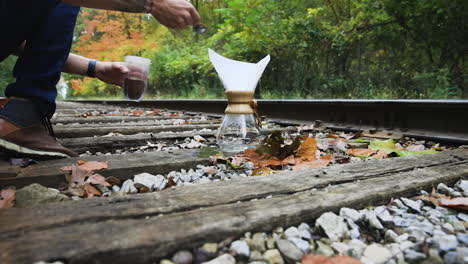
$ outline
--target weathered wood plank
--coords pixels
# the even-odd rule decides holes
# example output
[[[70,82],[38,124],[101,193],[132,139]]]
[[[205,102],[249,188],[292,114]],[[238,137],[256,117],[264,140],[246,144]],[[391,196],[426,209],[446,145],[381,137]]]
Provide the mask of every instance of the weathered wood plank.
[[[37,182],[49,187],[57,187],[59,183],[64,182],[64,172],[60,170],[62,167],[69,166],[79,160],[109,161],[109,168],[104,170],[99,171],[99,174],[106,176],[113,176],[123,179],[127,179],[132,177],[138,173],[146,172],[154,174],[163,174],[175,170],[179,170],[183,168],[192,168],[199,164],[207,164],[209,161],[206,156],[215,154],[217,149],[209,148],[205,149],[198,149],[162,152],[139,153],[124,155],[98,156],[96,157],[83,157],[45,161],[20,169],[16,177],[4,178],[0,178],[0,186],[7,186],[12,185],[20,187]]]
[[[366,163],[367,167],[374,167],[364,176],[341,179],[342,175],[359,173],[357,164],[342,165],[326,169],[307,170],[299,173],[289,173],[273,176],[254,177],[236,181],[178,188],[157,193],[105,199],[90,199],[87,207],[79,208],[85,202],[75,203],[53,204],[32,209],[14,209],[0,211],[0,217],[6,221],[0,228],[0,258],[9,263],[22,263],[40,260],[65,259],[72,263],[128,263],[148,263],[169,254],[178,248],[191,246],[254,230],[268,230],[277,226],[286,226],[305,221],[311,221],[325,211],[334,211],[343,206],[361,207],[389,200],[391,196],[409,195],[422,188],[430,188],[440,182],[449,182],[468,177],[467,151],[450,153],[450,160],[446,160],[447,153],[432,155],[430,159],[441,155],[446,162],[421,164],[428,156],[391,159],[386,165],[392,167],[393,171],[382,172],[378,167],[379,161]],[[325,190],[315,190],[325,183],[320,175],[330,177],[332,170],[336,181]],[[400,169],[398,164],[413,163],[413,168]],[[64,213],[63,207],[75,208],[72,214]],[[273,198],[249,201],[253,198],[265,198],[273,193]],[[54,215],[62,214],[62,218],[53,223]],[[45,220],[32,223],[31,216]],[[80,218],[82,212],[89,217]],[[349,182],[358,178],[362,180]],[[236,204],[235,200],[243,201]]]
[[[187,125],[171,126],[148,126],[126,127],[119,126],[111,127],[97,127],[73,128],[69,127],[65,128],[54,128],[55,134],[58,138],[86,137],[99,136],[106,135],[112,132],[118,133],[126,135],[141,133],[157,133],[167,131],[186,131],[206,129],[218,129],[219,124],[214,124],[212,125]]]
[[[91,117],[85,117],[87,118],[79,117],[58,117],[51,119],[52,123],[57,124],[69,124],[78,123],[82,124],[87,123],[112,123],[131,122],[136,121],[140,122],[143,121],[168,120],[181,119],[185,120],[189,119],[193,119],[197,120],[201,118],[200,116],[185,116],[179,117],[157,116],[143,116],[139,117],[135,116],[93,116]]]
[[[200,131],[195,134],[191,131],[187,132],[169,133],[164,133],[160,134],[156,133],[150,133],[131,135],[104,137],[67,138],[61,140],[62,144],[78,153],[85,153],[86,151],[95,152],[99,151],[104,153],[114,149],[120,149],[132,147],[143,146],[147,144],[147,142],[156,143],[162,143],[173,144],[175,140],[182,140],[186,138],[190,138],[198,135],[206,138],[206,139],[214,137],[218,130],[212,130],[210,131]],[[274,131],[291,132],[297,132],[297,127],[282,127],[284,128],[270,129],[263,129],[261,133],[268,134]]]
[[[100,219],[134,218],[143,215],[150,215],[165,214],[189,210],[195,208],[206,207],[254,199],[261,199],[270,195],[279,196],[309,190],[315,188],[323,188],[329,185],[333,185],[379,177],[385,177],[389,175],[411,171],[422,168],[463,164],[468,163],[468,151],[456,151],[425,156],[402,158],[397,158],[379,161],[366,162],[364,167],[362,163],[338,165],[327,168],[312,170],[305,170],[292,173],[283,173],[270,175],[262,177],[253,177],[249,180],[235,180],[227,182],[217,182],[178,188],[150,194],[106,198],[88,199],[73,204],[61,203],[43,207],[36,207],[34,211],[24,211],[22,217],[29,220],[17,222],[7,227],[0,227],[0,234],[4,234],[8,231],[29,229],[39,224],[34,220],[33,215],[46,220],[41,223],[42,227],[76,222],[93,221]],[[110,204],[114,210],[86,210],[89,208],[104,207]],[[131,205],[139,203],[138,209]],[[83,212],[79,215],[73,214],[77,211]],[[153,206],[153,202],[159,203],[157,207]],[[17,216],[17,211],[11,213]],[[28,212],[31,217],[27,217]]]
[[[82,123],[66,124],[54,125],[54,131],[56,130],[60,131],[64,129],[73,129],[77,130],[88,129],[115,129],[125,127],[131,127],[154,126],[174,126],[174,124],[178,126],[199,125],[208,125],[206,126],[217,124],[219,127],[220,121],[218,120],[191,120],[186,124],[182,124],[178,121],[172,120],[152,120],[150,121],[137,121],[117,123],[104,123],[100,124],[92,123]]]

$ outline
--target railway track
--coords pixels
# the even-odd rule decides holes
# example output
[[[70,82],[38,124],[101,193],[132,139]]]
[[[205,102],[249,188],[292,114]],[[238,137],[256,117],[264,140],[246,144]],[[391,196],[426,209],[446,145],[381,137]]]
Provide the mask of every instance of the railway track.
[[[338,212],[342,207],[362,208],[389,202],[391,198],[415,194],[420,190],[429,190],[441,183],[451,184],[468,177],[468,150],[458,146],[468,143],[468,123],[463,122],[468,113],[468,103],[463,101],[430,102],[350,101],[312,101],[260,101],[260,108],[266,116],[263,130],[266,135],[278,130],[287,135],[322,135],[325,141],[331,128],[335,133],[368,130],[367,138],[372,138],[373,129],[390,131],[386,136],[401,138],[401,144],[411,140],[441,147],[444,151],[434,154],[334,165],[329,167],[294,171],[288,166],[283,166],[279,173],[252,177],[254,169],[252,162],[239,168],[225,164],[214,164],[209,157],[218,154],[214,136],[222,118],[221,111],[224,107],[224,101],[173,101],[146,101],[139,103],[118,101],[100,102],[93,101],[71,102],[59,102],[57,112],[53,119],[55,134],[68,147],[80,154],[79,158],[42,161],[23,167],[11,164],[9,155],[3,154],[0,164],[0,187],[20,189],[38,183],[43,186],[63,190],[66,180],[62,168],[73,164],[93,161],[108,162],[108,168],[97,171],[100,175],[117,179],[116,189],[99,189],[101,197],[83,198],[76,195],[60,196],[62,202],[24,204],[24,208],[0,209],[0,263],[32,263],[36,261],[61,261],[65,263],[154,263],[170,256],[181,249],[196,249],[208,242],[219,243],[229,237],[238,238],[246,232],[270,231],[277,227],[286,227],[306,222],[311,223],[326,211]],[[161,176],[160,181],[173,187],[153,192],[142,191],[141,186],[128,194],[121,193],[127,180],[135,180],[135,175],[144,173]],[[364,143],[348,143],[357,148]]]

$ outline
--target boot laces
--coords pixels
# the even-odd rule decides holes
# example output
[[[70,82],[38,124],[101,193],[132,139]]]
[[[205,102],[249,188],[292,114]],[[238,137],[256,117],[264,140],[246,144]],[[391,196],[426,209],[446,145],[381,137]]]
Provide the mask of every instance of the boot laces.
[[[43,126],[44,126],[49,135],[53,137],[54,138],[56,138],[55,135],[52,125],[52,124],[49,117],[45,116],[46,117],[43,117],[41,121]]]

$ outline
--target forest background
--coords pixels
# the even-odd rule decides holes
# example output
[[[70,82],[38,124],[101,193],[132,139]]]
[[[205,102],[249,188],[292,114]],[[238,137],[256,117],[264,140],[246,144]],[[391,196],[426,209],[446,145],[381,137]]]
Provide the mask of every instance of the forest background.
[[[166,29],[149,15],[82,9],[75,30],[73,52],[87,57],[108,61],[123,61],[126,55],[136,55],[152,59],[149,88],[145,98],[224,98],[224,89],[208,59],[207,49],[211,48],[229,58],[256,63],[267,54],[271,54],[272,59],[263,76],[256,91],[256,98],[306,98],[435,99],[468,99],[468,87],[466,81],[466,71],[468,24],[468,0],[296,0],[192,0],[202,16],[202,21],[210,30],[204,34],[196,34],[190,29],[179,31]],[[66,98],[101,98],[114,99],[123,98],[121,88],[90,78],[64,74],[64,78],[69,87]],[[0,91],[14,79],[11,74],[16,58],[11,56],[0,64]]]

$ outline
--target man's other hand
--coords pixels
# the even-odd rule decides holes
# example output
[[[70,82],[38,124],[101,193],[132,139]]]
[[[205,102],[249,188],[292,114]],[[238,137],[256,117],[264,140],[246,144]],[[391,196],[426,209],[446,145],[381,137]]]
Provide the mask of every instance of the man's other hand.
[[[98,61],[96,65],[96,77],[102,81],[110,84],[114,84],[119,86],[123,86],[124,79],[127,73],[128,73],[128,69],[123,62],[104,62]]]
[[[193,5],[185,0],[148,0],[150,1],[154,1],[154,8],[152,8],[151,13],[160,23],[170,28],[177,29],[182,29],[188,26],[193,25],[198,25],[200,22],[200,17],[197,11]]]

